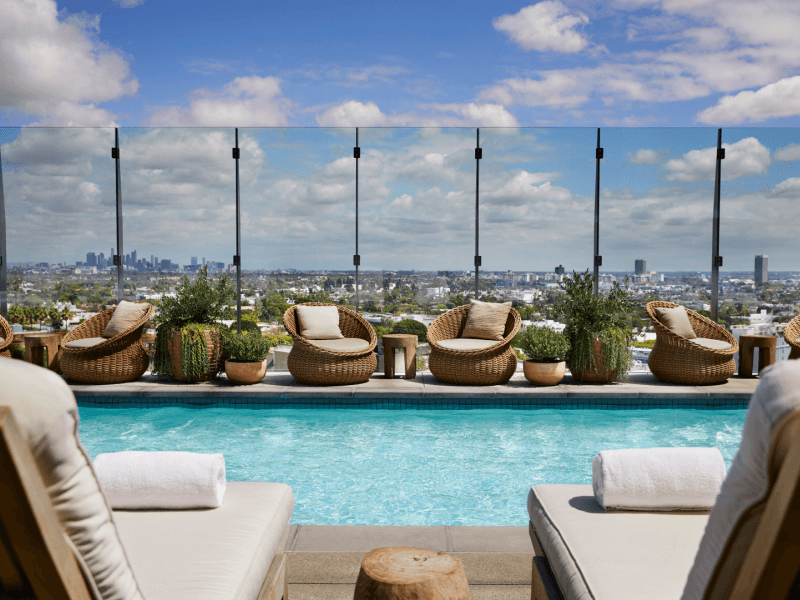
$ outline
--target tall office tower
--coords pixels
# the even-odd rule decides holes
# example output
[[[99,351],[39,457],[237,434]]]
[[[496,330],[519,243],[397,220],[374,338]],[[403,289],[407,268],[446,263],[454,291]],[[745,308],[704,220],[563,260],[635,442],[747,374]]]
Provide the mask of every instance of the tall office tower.
[[[131,264],[136,265],[137,261],[137,251],[135,250],[134,249],[131,253]]]
[[[106,263],[104,253],[99,253],[97,260],[96,266],[99,268],[102,268],[106,266]]]
[[[111,249],[110,256],[112,256],[113,258],[114,254],[114,248],[112,247]]]
[[[555,268],[555,274],[560,275],[566,274],[565,273],[565,268],[561,265],[560,265]]]
[[[755,283],[764,283],[768,282],[768,255],[755,255],[755,264],[754,275]]]
[[[151,266],[155,266],[154,255],[150,255],[150,262]]]
[[[171,260],[169,259],[162,259],[161,262],[161,269],[165,271],[169,271],[171,268]]]
[[[202,257],[202,266],[206,266],[206,258],[204,257]]]
[[[191,266],[195,267],[196,265],[197,267],[197,257],[191,257]]]
[[[89,252],[86,256],[86,266],[95,266],[97,265],[97,261],[96,256],[94,252]]]
[[[641,275],[647,273],[647,263],[645,259],[635,259],[635,275]]]

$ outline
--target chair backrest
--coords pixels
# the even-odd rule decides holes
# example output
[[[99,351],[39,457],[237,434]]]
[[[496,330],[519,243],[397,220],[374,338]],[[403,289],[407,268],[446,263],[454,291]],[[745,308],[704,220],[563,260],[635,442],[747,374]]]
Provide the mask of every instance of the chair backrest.
[[[469,315],[470,303],[451,309],[440,315],[432,322],[428,329],[428,341],[438,341],[446,339],[460,338]],[[521,318],[517,309],[511,308],[507,317],[503,337],[506,338],[513,333],[516,333],[521,325]]]

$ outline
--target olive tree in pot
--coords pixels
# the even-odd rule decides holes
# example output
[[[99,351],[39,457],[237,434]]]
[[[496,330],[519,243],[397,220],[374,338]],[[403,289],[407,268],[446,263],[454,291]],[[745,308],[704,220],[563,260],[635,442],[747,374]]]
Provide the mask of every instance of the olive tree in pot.
[[[228,378],[235,383],[249,385],[260,382],[266,374],[267,364],[267,356],[270,346],[269,341],[262,335],[259,329],[238,334],[230,332],[223,335],[224,340],[225,372]]]
[[[222,316],[224,307],[234,301],[234,290],[227,276],[223,276],[214,281],[208,277],[207,267],[202,267],[193,283],[185,275],[176,288],[176,297],[164,297],[158,308],[158,314],[151,320],[157,325],[153,373],[160,375],[172,375],[176,380],[192,382],[206,381],[216,376],[221,366],[222,337],[217,322]]]
[[[602,383],[609,383],[618,377],[625,378],[631,366],[632,355],[627,342],[633,335],[632,320],[636,311],[636,305],[627,287],[627,277],[623,288],[618,282],[614,282],[610,291],[606,294],[595,295],[593,291],[593,278],[588,270],[581,274],[573,272],[573,277],[566,279],[559,284],[564,293],[554,304],[553,315],[567,322],[564,332],[570,346],[565,360],[574,378],[579,381]]]
[[[565,374],[565,360],[569,347],[568,341],[562,333],[546,327],[539,327],[531,325],[523,332],[517,335],[512,344],[520,349],[528,357],[523,363],[523,372],[527,380],[534,385],[545,386],[557,385],[563,378]]]

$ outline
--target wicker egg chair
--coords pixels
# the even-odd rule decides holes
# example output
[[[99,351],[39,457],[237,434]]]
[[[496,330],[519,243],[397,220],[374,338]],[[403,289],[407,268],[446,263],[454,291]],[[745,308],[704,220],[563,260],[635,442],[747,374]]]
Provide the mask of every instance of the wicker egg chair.
[[[656,335],[656,342],[648,360],[649,369],[658,379],[668,382],[695,385],[713,384],[725,382],[735,373],[736,366],[734,357],[739,349],[738,343],[731,333],[718,324],[690,309],[685,309],[695,334],[699,337],[723,341],[729,343],[732,348],[725,350],[718,350],[702,347],[681,336],[674,333],[659,321],[655,313],[655,308],[675,308],[681,305],[662,301],[654,301],[647,304],[646,309],[655,329]]]
[[[784,329],[784,338],[790,348],[790,354],[789,359],[800,359],[800,315],[791,320]]]
[[[0,343],[0,357],[11,357],[10,347],[14,337],[13,331],[9,323],[0,315],[0,338],[4,339]]]
[[[65,345],[71,341],[89,338],[101,337],[116,308],[106,310],[82,323],[63,337],[60,350],[60,367],[64,375],[74,381],[95,384],[108,384],[128,382],[141,377],[149,367],[149,356],[141,341],[142,334],[154,311],[153,305],[149,305],[144,315],[132,326],[125,331],[89,348],[69,348]]]
[[[292,337],[294,342],[287,361],[288,368],[293,377],[300,383],[311,385],[341,385],[367,382],[377,367],[377,359],[374,352],[377,342],[377,337],[374,329],[363,317],[354,311],[344,307],[327,303],[307,303],[302,306],[336,306],[339,314],[339,327],[344,337],[363,339],[369,343],[368,347],[358,351],[339,351],[322,348],[301,336],[298,331],[296,306],[292,306],[283,315],[284,326]]]
[[[516,371],[517,357],[511,346],[511,341],[520,329],[521,321],[519,313],[513,307],[509,313],[504,332],[504,339],[489,347],[477,350],[453,350],[444,348],[438,344],[439,341],[458,338],[463,330],[466,323],[470,305],[466,304],[447,311],[435,319],[427,330],[427,340],[430,345],[429,369],[436,379],[443,382],[460,385],[494,385],[507,382]]]

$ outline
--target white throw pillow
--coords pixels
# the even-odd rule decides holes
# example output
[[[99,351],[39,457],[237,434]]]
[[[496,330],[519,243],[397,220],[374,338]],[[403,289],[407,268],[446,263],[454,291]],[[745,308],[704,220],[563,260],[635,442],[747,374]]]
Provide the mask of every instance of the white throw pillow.
[[[120,301],[113,314],[102,335],[105,338],[110,338],[125,332],[140,321],[149,308],[150,304],[128,302],[124,301]]]
[[[661,323],[675,334],[687,339],[694,339],[698,337],[694,331],[685,308],[681,306],[669,308],[667,307],[659,307],[655,309],[656,315],[660,323]]]
[[[298,325],[298,331],[301,337],[308,339],[338,339],[344,337],[339,327],[339,312],[337,306],[314,306],[296,305]]]

